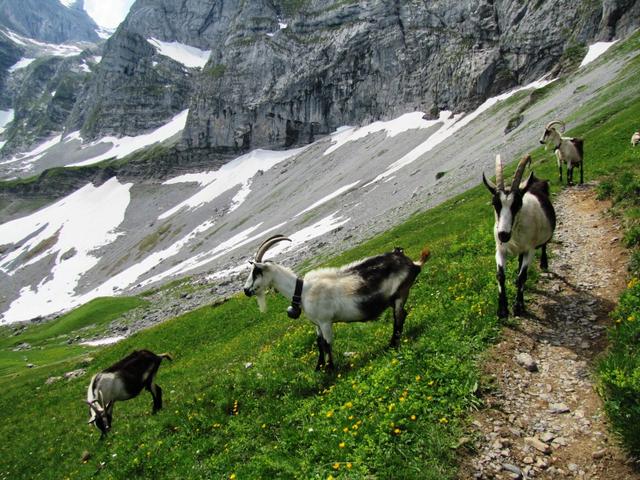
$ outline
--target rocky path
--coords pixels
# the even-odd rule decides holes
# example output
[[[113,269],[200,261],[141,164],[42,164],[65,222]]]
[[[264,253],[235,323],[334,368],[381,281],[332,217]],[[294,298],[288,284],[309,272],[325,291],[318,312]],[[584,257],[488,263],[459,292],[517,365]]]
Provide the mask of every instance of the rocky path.
[[[538,285],[528,289],[528,314],[504,329],[501,342],[488,353],[484,371],[495,383],[486,400],[487,408],[477,413],[473,426],[476,451],[465,463],[460,479],[562,479],[566,478],[632,480],[640,477],[617,445],[615,438],[608,429],[602,403],[595,390],[593,369],[596,358],[606,346],[606,329],[609,322],[608,315],[625,285],[627,254],[620,243],[622,232],[614,220],[605,215],[606,203],[595,200],[594,185],[564,189],[554,202],[559,217],[548,273],[542,273]]]

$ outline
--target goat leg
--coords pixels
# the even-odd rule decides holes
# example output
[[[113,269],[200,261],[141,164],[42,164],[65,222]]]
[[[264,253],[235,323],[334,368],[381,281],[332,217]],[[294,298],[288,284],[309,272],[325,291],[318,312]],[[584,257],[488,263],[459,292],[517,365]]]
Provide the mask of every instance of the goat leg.
[[[500,266],[499,265],[496,277],[497,277],[499,289],[498,309],[497,314],[498,318],[503,319],[508,318],[508,306],[505,287],[505,276],[504,267]]]
[[[394,322],[393,333],[390,342],[390,346],[393,348],[397,348],[399,344],[403,330],[404,324],[407,314],[406,310],[404,309],[404,305],[406,298],[401,299],[397,299],[395,302],[394,309],[393,308]]]
[[[320,332],[318,330],[317,337],[317,344],[319,352],[319,354],[317,363],[316,367],[316,371],[319,371],[324,366],[325,362],[324,344],[325,342]]]
[[[532,258],[533,250],[525,254],[521,254],[519,258],[520,267],[518,276],[516,282],[517,289],[516,300],[514,306],[514,316],[520,316],[525,312],[523,291],[528,275],[528,267]]]
[[[548,270],[548,259],[547,254],[546,247],[546,243],[542,245],[541,250],[540,268],[544,270]]]
[[[153,399],[153,408],[152,413],[154,414],[162,408],[162,390],[160,386],[156,384],[152,384],[150,389]]]

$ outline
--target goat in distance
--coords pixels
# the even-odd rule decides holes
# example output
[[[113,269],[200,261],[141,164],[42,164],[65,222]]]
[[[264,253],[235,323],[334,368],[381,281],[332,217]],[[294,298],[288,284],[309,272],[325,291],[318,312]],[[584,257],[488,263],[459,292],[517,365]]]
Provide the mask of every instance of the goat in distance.
[[[576,165],[580,167],[580,184],[583,184],[583,168],[584,160],[583,147],[584,141],[582,138],[572,137],[565,137],[561,135],[564,131],[566,126],[564,122],[556,120],[547,124],[539,143],[546,145],[550,142],[553,146],[557,161],[560,182],[562,182],[562,165],[567,164],[567,185],[573,185],[573,169]],[[556,127],[560,127],[560,132]]]
[[[148,350],[139,350],[132,353],[118,362],[92,377],[88,389],[86,402],[89,406],[91,415],[88,423],[93,424],[102,432],[101,436],[105,436],[111,428],[114,402],[131,399],[139,395],[143,388],[149,391],[153,398],[153,414],[162,408],[162,389],[154,382],[158,369],[163,358],[172,360],[172,356],[166,353],[157,355]]]

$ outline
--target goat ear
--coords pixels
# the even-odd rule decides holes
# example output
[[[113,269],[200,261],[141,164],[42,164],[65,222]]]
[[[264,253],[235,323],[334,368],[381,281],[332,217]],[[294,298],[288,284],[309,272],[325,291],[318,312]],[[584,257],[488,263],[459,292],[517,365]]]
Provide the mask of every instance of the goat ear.
[[[488,180],[483,171],[482,177],[484,185],[485,185],[490,192],[494,195],[496,194],[496,185],[495,185],[490,181]]]

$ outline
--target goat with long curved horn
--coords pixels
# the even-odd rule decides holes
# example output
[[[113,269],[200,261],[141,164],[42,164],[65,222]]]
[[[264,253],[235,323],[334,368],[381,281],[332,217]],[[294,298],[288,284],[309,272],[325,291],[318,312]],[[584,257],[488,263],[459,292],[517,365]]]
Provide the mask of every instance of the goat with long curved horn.
[[[277,234],[265,240],[259,247],[256,253],[255,259],[251,261],[252,265],[251,273],[248,281],[244,288],[244,292],[248,297],[255,296],[260,310],[262,312],[266,311],[266,300],[265,296],[268,285],[262,281],[265,273],[268,271],[267,264],[263,263],[263,256],[268,250],[276,244],[282,241],[292,241],[291,239],[280,234]]]
[[[362,259],[339,268],[322,268],[309,271],[302,277],[286,266],[270,261],[262,262],[262,255],[275,243],[290,239],[278,234],[262,243],[252,269],[244,285],[244,291],[247,296],[256,296],[261,312],[266,310],[265,292],[271,287],[286,298],[291,300],[291,304],[287,309],[287,315],[291,318],[299,318],[303,311],[315,328],[318,353],[317,369],[334,367],[332,351],[333,335],[333,322],[361,322],[377,319],[388,307],[393,309],[393,334],[389,344],[395,347],[399,345],[407,312],[404,308],[412,285],[430,255],[429,249],[425,247],[416,261],[405,255],[402,248],[397,247],[393,251]]]
[[[545,126],[545,129],[548,130],[555,125],[560,125],[561,129],[560,128],[560,133],[562,133],[565,131],[566,127],[566,126],[565,122],[559,120],[555,120],[550,122]]]
[[[277,234],[265,240],[259,247],[256,254],[254,261],[258,263],[262,262],[262,259],[267,250],[277,243],[281,241],[292,241],[291,239],[280,234]]]

